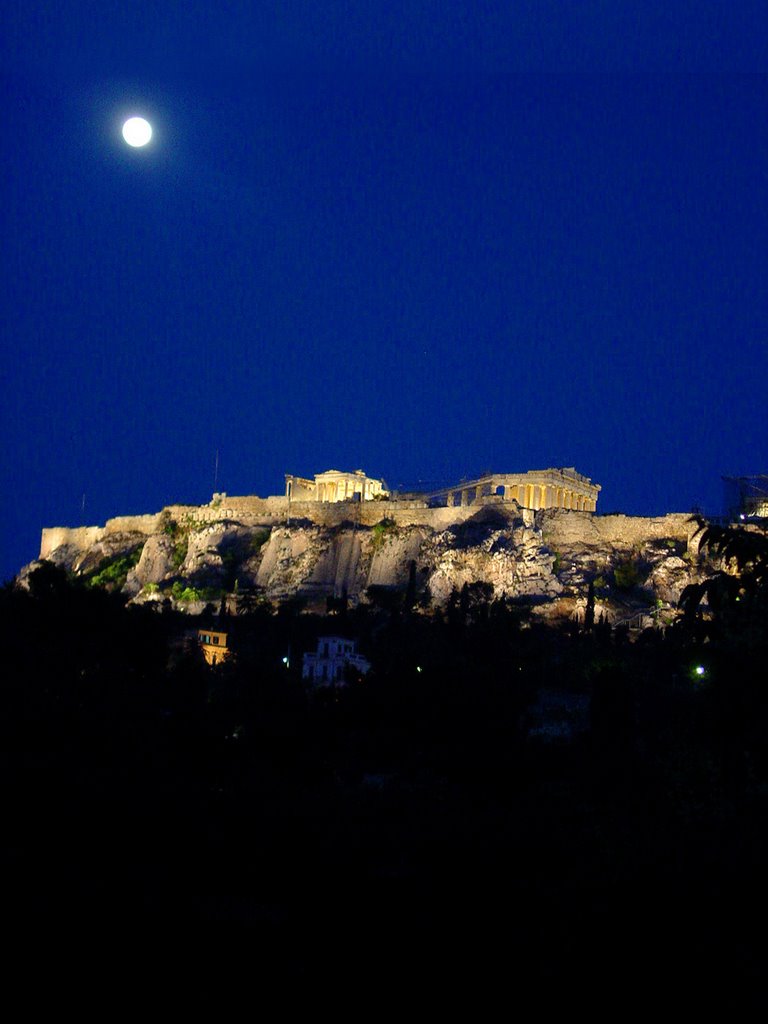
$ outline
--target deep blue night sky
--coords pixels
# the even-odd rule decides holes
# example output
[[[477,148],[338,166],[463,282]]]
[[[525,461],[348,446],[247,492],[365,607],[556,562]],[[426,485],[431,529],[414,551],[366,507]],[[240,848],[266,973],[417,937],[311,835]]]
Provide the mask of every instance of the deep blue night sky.
[[[186,3],[178,16],[157,5],[78,2],[56,9],[27,0],[10,5],[0,59],[4,91],[2,320],[4,345],[2,579],[36,555],[42,525],[101,523],[111,515],[155,511],[170,501],[207,502],[214,488],[214,454],[220,450],[219,489],[234,493],[283,493],[283,473],[362,468],[393,486],[456,480],[490,468],[503,472],[570,464],[603,485],[599,510],[647,513],[721,507],[721,475],[768,471],[768,286],[768,15],[762,2],[532,3],[302,3],[233,5]],[[126,148],[119,127],[132,112],[149,117],[156,135],[145,151]]]

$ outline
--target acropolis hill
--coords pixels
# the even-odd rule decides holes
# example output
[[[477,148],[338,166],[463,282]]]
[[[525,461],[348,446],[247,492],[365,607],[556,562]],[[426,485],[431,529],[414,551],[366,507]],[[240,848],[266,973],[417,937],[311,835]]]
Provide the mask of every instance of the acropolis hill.
[[[111,565],[125,565],[127,575],[112,574],[127,595],[137,601],[169,600],[195,611],[212,595],[235,594],[255,588],[273,603],[298,596],[310,607],[319,607],[328,597],[346,596],[352,604],[368,600],[376,589],[395,591],[415,582],[421,607],[439,607],[463,584],[488,583],[494,596],[534,601],[541,615],[574,615],[584,603],[588,582],[597,580],[608,618],[635,607],[626,603],[630,590],[642,607],[674,601],[697,573],[689,542],[696,528],[686,513],[653,518],[595,514],[600,486],[570,467],[520,473],[492,473],[429,493],[396,493],[363,472],[326,471],[311,478],[286,475],[284,495],[267,497],[216,495],[204,506],[171,505],[154,514],[116,517],[102,526],[44,528],[39,558],[51,560],[80,575],[93,576]],[[621,599],[618,612],[608,599]]]

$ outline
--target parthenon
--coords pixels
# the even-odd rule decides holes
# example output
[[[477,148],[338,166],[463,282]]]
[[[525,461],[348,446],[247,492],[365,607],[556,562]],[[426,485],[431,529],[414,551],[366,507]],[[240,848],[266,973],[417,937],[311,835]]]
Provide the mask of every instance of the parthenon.
[[[409,494],[408,498],[423,502],[431,507],[472,505],[494,498],[504,501],[515,501],[520,507],[534,510],[554,508],[591,512],[595,512],[600,486],[570,467],[514,473],[491,473],[428,493]],[[367,477],[362,469],[351,472],[329,470],[315,475],[313,479],[286,474],[286,496],[289,500],[316,502],[364,501],[403,497],[389,491],[383,481]]]
[[[567,467],[513,474],[487,474],[475,480],[462,482],[451,487],[433,492],[428,497],[431,505],[463,506],[477,503],[480,499],[493,495],[499,496],[504,500],[514,500],[523,508],[534,509],[559,508],[582,511],[595,512],[600,486],[571,467]]]

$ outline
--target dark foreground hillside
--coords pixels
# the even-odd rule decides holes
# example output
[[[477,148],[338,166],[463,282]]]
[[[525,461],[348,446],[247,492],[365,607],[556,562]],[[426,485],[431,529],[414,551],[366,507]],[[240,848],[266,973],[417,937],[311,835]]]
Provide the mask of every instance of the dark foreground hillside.
[[[27,592],[8,587],[2,592],[2,618],[9,638],[2,694],[2,855],[6,930],[21,961],[38,964],[76,959],[118,971],[139,959],[168,973],[176,963],[245,972],[249,984],[358,985],[450,990],[480,984],[568,994],[569,986],[731,984],[760,977],[764,966],[768,843],[768,714],[764,596],[745,594],[706,623],[693,613],[675,632],[645,634],[634,642],[598,627],[556,631],[529,623],[525,607],[457,599],[446,616],[430,620],[401,608],[347,611],[342,606],[325,618],[259,609],[227,622],[238,657],[213,669],[177,642],[191,623],[181,615],[125,607],[119,597],[71,583],[62,571],[44,565]],[[342,689],[307,691],[300,681],[300,654],[327,633],[355,636],[374,666],[370,674]],[[556,691],[578,709],[569,732],[541,720],[541,694]]]

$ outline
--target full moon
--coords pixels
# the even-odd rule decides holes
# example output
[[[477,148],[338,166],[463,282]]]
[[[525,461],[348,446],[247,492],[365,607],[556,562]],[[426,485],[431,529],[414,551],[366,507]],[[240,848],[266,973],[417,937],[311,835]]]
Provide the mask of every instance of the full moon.
[[[149,122],[141,117],[132,117],[125,122],[122,129],[122,134],[124,139],[127,144],[133,147],[143,147],[150,141],[152,134],[152,128]]]

